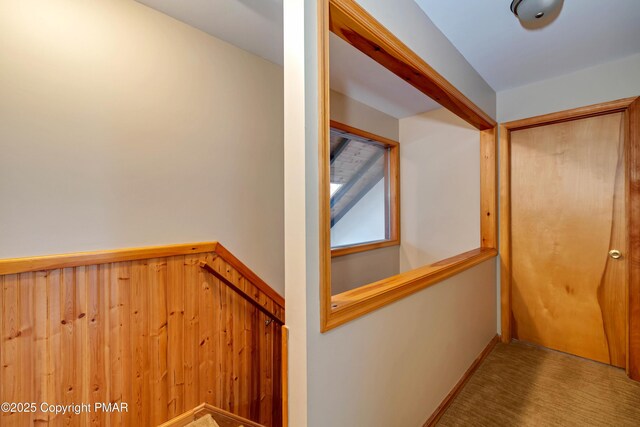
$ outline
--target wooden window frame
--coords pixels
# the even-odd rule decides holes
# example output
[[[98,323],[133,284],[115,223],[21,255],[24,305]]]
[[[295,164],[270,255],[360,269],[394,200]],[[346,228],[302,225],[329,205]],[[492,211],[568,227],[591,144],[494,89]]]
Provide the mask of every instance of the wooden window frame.
[[[320,298],[321,333],[327,331],[470,268],[497,255],[497,158],[496,154],[497,134],[496,122],[466,97],[450,83],[376,20],[353,0],[318,0],[318,28],[319,140],[319,164]],[[329,191],[330,186],[329,151],[330,122],[329,105],[330,90],[329,83],[329,35],[331,31],[358,49],[479,130],[480,134],[480,247],[466,253],[333,296],[331,290],[330,202]]]
[[[388,237],[383,240],[343,246],[331,249],[331,255],[333,258],[366,251],[387,247],[400,245],[400,207],[399,142],[356,128],[334,120],[330,120],[330,128],[337,129],[366,139],[375,141],[375,143],[389,149],[388,173],[385,174],[385,205],[388,205],[388,212],[389,218],[385,223],[389,229],[387,233]]]
[[[513,334],[512,301],[511,212],[511,132],[524,129],[619,112],[624,112],[627,173],[627,214],[628,240],[628,310],[627,355],[626,370],[628,377],[640,382],[640,97],[628,98],[504,123],[500,125],[500,250],[501,288],[500,293],[502,342],[510,342]]]

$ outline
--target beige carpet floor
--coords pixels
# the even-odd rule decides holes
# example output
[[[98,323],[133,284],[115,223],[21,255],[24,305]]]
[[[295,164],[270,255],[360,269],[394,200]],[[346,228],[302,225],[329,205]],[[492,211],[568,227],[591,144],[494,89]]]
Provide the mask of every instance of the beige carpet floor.
[[[498,344],[470,379],[439,421],[438,426],[593,426],[640,427],[640,383],[629,380],[623,370],[588,360],[518,342],[508,344]]]

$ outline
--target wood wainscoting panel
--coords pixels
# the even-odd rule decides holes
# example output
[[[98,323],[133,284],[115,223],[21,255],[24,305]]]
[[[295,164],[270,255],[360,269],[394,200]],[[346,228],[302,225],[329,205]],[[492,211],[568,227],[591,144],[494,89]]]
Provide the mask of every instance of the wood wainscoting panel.
[[[4,412],[0,414],[0,426],[44,425],[114,425],[133,426],[158,425],[204,402],[267,426],[281,426],[281,328],[285,308],[260,289],[264,283],[257,284],[217,253],[209,251],[93,265],[80,265],[44,270],[0,275],[0,402],[36,402],[38,406],[35,412]],[[59,405],[92,404],[92,412],[54,414],[39,407],[42,402]],[[238,294],[222,280],[200,267],[205,262],[271,313],[277,321]],[[95,402],[128,404],[126,412],[94,411]]]

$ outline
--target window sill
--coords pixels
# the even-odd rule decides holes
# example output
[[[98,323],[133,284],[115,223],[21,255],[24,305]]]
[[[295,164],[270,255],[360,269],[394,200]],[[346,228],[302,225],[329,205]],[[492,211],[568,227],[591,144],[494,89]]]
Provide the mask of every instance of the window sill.
[[[347,255],[355,253],[363,252],[391,246],[397,246],[401,244],[398,238],[394,240],[386,240],[367,243],[356,245],[341,247],[336,248],[331,250],[331,257],[333,258]]]
[[[332,296],[330,309],[322,332],[329,330],[411,294],[444,280],[496,256],[498,250],[487,248],[478,248],[459,255],[367,285]]]

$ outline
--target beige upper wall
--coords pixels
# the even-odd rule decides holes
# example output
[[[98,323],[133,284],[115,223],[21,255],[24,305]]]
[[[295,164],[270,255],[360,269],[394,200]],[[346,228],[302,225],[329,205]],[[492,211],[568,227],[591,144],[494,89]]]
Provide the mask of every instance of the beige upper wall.
[[[367,105],[359,102],[341,93],[332,90],[330,93],[330,115],[331,119],[368,132],[397,141],[399,138],[399,120]]]
[[[396,275],[400,272],[399,247],[397,246],[383,248],[341,256],[332,259],[331,267],[332,279],[332,294],[334,295],[374,282]]]
[[[480,135],[478,130],[444,108],[400,120],[401,222],[400,272],[408,271],[480,247],[480,217],[479,213],[480,199]]]
[[[284,292],[283,103],[283,69],[133,1],[20,0],[0,2],[0,198],[0,258],[218,239],[280,293]]]
[[[640,96],[640,53],[629,57],[581,70],[574,73],[499,92],[497,98],[498,120],[504,122],[569,109],[634,96]]]

